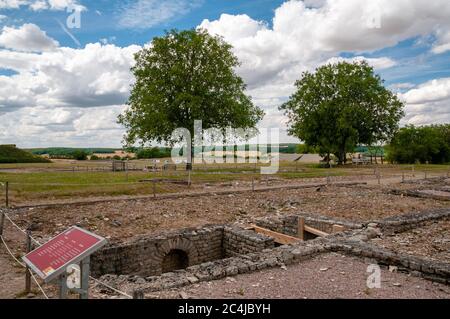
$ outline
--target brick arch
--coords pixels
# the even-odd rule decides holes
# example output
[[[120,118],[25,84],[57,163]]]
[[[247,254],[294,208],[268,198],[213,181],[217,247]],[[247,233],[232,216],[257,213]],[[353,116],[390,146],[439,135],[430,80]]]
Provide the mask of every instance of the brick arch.
[[[162,264],[165,256],[169,254],[172,250],[178,250],[182,251],[186,253],[188,257],[188,267],[193,265],[198,264],[198,253],[197,249],[193,243],[189,240],[185,238],[179,238],[175,238],[169,239],[163,242],[161,246],[158,247],[156,252],[152,259],[159,268],[159,272],[162,273]]]

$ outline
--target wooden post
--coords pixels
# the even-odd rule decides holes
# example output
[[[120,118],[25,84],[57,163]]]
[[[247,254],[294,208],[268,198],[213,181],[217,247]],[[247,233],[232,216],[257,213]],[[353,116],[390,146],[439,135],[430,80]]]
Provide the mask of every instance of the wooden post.
[[[412,169],[412,176],[415,177],[415,167],[413,164]]]
[[[303,217],[299,217],[298,220],[298,236],[296,236],[302,240],[304,240],[305,236],[304,237],[305,229],[305,219]]]
[[[144,299],[144,292],[141,290],[134,290],[133,293],[133,299]]]
[[[155,199],[156,197],[156,182],[157,181],[153,180],[153,193]]]
[[[255,190],[255,179],[253,175],[252,177],[252,192],[256,191]]]
[[[329,185],[331,180],[330,176],[330,172],[328,170],[327,173],[327,185]]]
[[[379,172],[377,173],[378,185],[381,185],[381,174]]]
[[[189,170],[188,173],[188,187],[191,187],[191,170]]]
[[[402,176],[402,183],[406,182],[405,181],[405,174],[403,171]]]
[[[5,204],[6,208],[9,208],[9,184],[8,180],[5,184]]]
[[[1,212],[0,217],[0,237],[3,236],[4,222],[5,217],[5,213],[3,212]]]
[[[425,175],[424,179],[427,180],[428,175],[427,177],[427,171],[425,171]]]
[[[28,265],[26,266],[25,283],[25,293],[29,294],[31,291],[31,274]],[[32,251],[31,231],[27,229],[26,234],[26,253],[28,253]]]

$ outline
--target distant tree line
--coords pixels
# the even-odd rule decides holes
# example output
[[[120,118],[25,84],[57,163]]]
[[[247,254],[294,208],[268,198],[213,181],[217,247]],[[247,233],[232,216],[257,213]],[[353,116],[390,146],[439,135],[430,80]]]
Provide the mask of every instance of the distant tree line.
[[[388,157],[390,161],[401,164],[427,163],[434,164],[441,164],[450,163],[450,124],[445,124],[443,125],[437,125],[418,127],[411,125],[400,129],[394,137],[388,147]]]

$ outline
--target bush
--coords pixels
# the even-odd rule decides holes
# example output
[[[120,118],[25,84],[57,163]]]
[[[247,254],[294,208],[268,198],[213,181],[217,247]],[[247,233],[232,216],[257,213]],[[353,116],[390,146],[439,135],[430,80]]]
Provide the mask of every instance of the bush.
[[[100,158],[96,155],[92,155],[90,158],[91,161],[98,161]]]
[[[71,155],[72,158],[79,161],[83,161],[87,160],[88,156],[88,153],[84,151],[80,150],[76,150],[72,152]]]
[[[31,153],[17,148],[13,145],[0,145],[0,163],[51,163],[51,161],[47,159],[40,156],[34,155]]]
[[[171,153],[170,149],[161,149],[157,147],[152,147],[154,148],[147,148],[139,150],[136,155],[138,159],[145,159],[162,158],[171,157]]]
[[[392,162],[403,164],[426,163],[439,164],[450,163],[450,124],[444,125],[437,125],[420,127],[408,126],[399,130],[399,131],[394,137],[388,147],[388,159]]]

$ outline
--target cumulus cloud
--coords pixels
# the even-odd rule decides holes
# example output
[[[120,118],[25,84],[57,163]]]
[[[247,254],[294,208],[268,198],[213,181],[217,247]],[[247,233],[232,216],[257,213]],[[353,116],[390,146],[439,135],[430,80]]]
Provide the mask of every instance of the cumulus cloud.
[[[46,35],[46,33],[40,29],[37,25],[33,24],[25,24],[18,28],[10,27],[5,26],[0,34],[0,47],[2,47],[18,51],[34,52],[38,52],[49,51],[56,49],[59,45],[59,43]]]
[[[265,123],[280,122],[280,115],[275,108],[285,101],[294,89],[293,84],[303,71],[311,71],[323,64],[347,60],[351,61],[365,59],[378,71],[396,66],[397,62],[388,57],[368,58],[364,57],[364,53],[371,53],[380,49],[393,46],[404,40],[431,35],[437,39],[432,52],[436,53],[446,51],[446,31],[450,30],[450,2],[443,0],[428,2],[417,0],[404,0],[400,1],[380,0],[367,1],[353,0],[316,0],[300,1],[292,0],[286,2],[275,10],[272,27],[263,22],[255,20],[246,15],[234,15],[222,14],[218,20],[204,20],[199,27],[221,36],[233,45],[236,54],[242,62],[239,72],[249,85],[249,92],[254,98],[255,102],[264,107],[267,112]],[[353,58],[340,58],[342,52],[352,53],[357,56]],[[403,90],[412,88],[403,86]]]
[[[0,0],[0,9],[19,9],[22,7],[27,7],[34,11],[51,10],[58,11],[65,10],[68,8],[74,8],[78,10],[85,10],[86,8],[79,4],[78,0]]]
[[[446,53],[450,37],[450,2],[446,0],[425,1],[417,0],[375,0],[371,1],[351,0],[290,0],[275,10],[272,24],[253,19],[247,15],[222,15],[215,21],[205,20],[198,26],[221,36],[232,45],[234,51],[242,63],[237,72],[243,77],[256,104],[264,108],[267,114],[260,127],[286,127],[286,119],[276,108],[293,93],[295,80],[305,71],[312,71],[318,66],[343,60],[366,60],[378,71],[398,66],[396,61],[388,57],[373,57],[375,51],[395,45],[404,40],[420,37],[435,39],[430,49],[433,54]],[[133,80],[129,69],[134,64],[133,55],[141,46],[117,47],[106,40],[77,49],[60,47],[51,39],[46,45],[25,48],[16,37],[10,37],[3,46],[10,49],[0,49],[0,68],[14,70],[17,74],[0,77],[0,114],[0,142],[26,141],[31,146],[48,144],[43,139],[51,137],[51,145],[118,145],[124,130],[116,124],[116,116],[122,111]],[[439,79],[417,86],[410,83],[401,83],[391,86],[407,104],[407,116],[403,123],[425,124],[449,121],[449,79]],[[118,12],[122,27],[145,28],[173,19],[192,10],[193,5],[184,0],[172,0],[161,2],[150,0],[130,0],[125,3]],[[61,8],[70,1],[43,1],[0,0],[0,6],[18,7],[34,3],[36,10]],[[27,34],[22,27],[11,30],[19,34]],[[45,33],[34,30],[44,40]],[[344,53],[355,58],[341,58]]]
[[[424,125],[429,124],[450,123],[450,78],[443,78],[429,81],[399,96],[406,102],[406,111],[407,115],[404,121],[405,124]]]
[[[167,0],[163,1],[157,0],[134,0],[132,1],[125,2],[118,11],[119,19],[119,26],[126,28],[130,28],[147,29],[186,14],[193,9],[202,5],[205,0]]]

